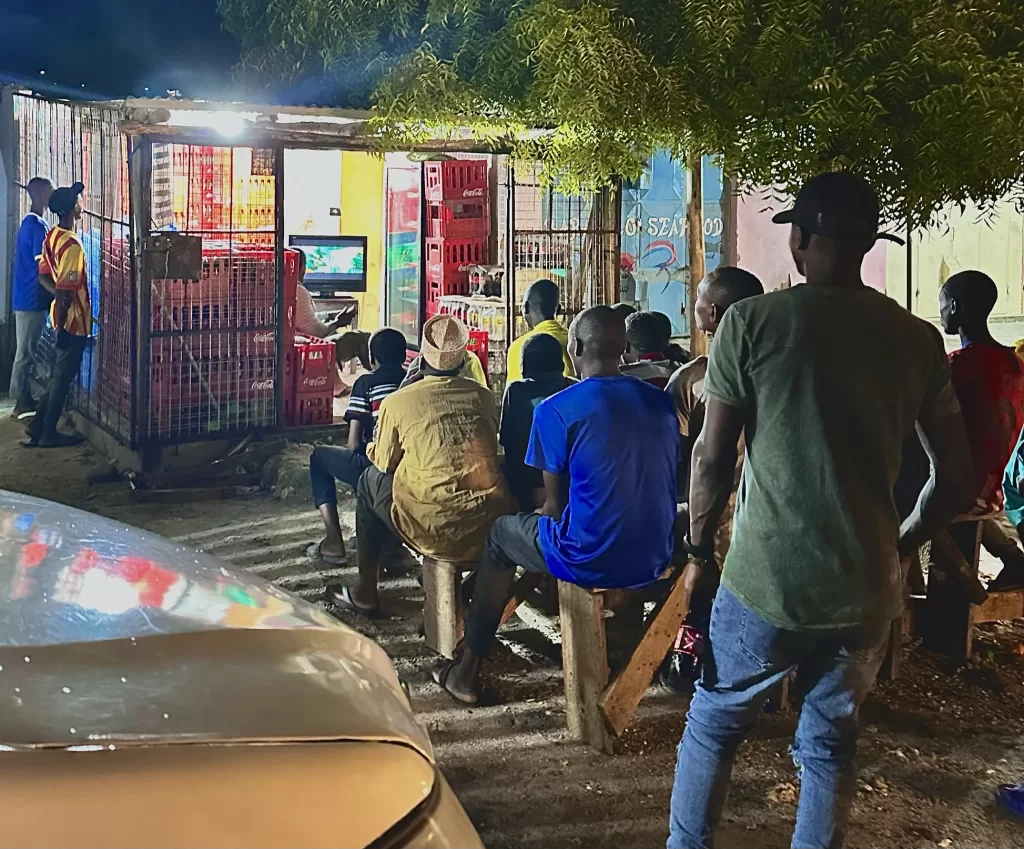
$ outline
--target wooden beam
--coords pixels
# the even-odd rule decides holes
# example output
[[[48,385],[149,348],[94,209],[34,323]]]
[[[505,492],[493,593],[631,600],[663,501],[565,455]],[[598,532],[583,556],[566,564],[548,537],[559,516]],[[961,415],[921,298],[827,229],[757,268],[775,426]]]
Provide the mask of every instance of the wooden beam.
[[[987,600],[983,604],[972,607],[972,623],[977,624],[987,622],[1024,618],[1024,590],[1004,590],[990,593]]]
[[[689,276],[688,283],[688,307],[691,353],[696,356],[708,353],[706,335],[696,326],[695,306],[697,289],[705,274],[704,222],[702,199],[703,195],[702,162],[701,156],[687,153],[686,162],[690,185],[690,195],[687,206],[687,236]]]
[[[638,704],[669,649],[689,609],[690,599],[680,570],[667,597],[661,602],[652,615],[643,636],[626,665],[618,674],[600,698],[600,708],[609,728],[617,735],[621,735],[635,714]]]
[[[461,584],[459,566],[450,562],[423,557],[424,620],[425,643],[428,647],[444,657],[453,659],[456,647],[461,636],[460,629],[461,622],[459,593]]]

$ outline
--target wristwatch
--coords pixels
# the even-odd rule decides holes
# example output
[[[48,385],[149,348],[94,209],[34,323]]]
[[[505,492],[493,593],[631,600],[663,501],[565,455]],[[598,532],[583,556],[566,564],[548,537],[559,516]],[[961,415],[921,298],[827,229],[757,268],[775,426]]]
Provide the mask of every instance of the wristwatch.
[[[696,561],[701,564],[714,561],[714,547],[713,542],[705,546],[696,546],[691,542],[689,530],[682,538],[682,546],[688,557]]]

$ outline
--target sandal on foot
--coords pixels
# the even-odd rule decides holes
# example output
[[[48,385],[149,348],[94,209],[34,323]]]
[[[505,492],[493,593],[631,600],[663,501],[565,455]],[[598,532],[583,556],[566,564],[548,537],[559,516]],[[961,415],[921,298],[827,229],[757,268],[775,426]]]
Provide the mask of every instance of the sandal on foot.
[[[370,619],[380,618],[381,612],[379,607],[369,607],[358,604],[352,596],[351,589],[346,585],[328,585],[325,592],[327,600],[339,608]]]
[[[479,695],[467,698],[457,694],[448,687],[448,679],[452,671],[457,664],[457,661],[446,661],[433,670],[432,674],[432,678],[437,685],[454,701],[462,706],[473,707],[479,703]]]
[[[344,566],[348,565],[348,556],[343,556],[326,554],[322,551],[322,547],[324,540],[310,544],[307,548],[305,554],[310,560],[319,561],[332,566]]]

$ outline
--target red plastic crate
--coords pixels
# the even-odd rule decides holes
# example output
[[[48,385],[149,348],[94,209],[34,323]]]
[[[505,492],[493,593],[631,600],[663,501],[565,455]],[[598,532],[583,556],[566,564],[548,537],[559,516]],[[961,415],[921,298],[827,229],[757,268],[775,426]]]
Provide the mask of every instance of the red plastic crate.
[[[302,426],[332,424],[334,419],[333,408],[333,392],[312,394],[298,395],[286,407],[286,424],[293,426]]]
[[[425,195],[427,201],[450,201],[472,199],[478,199],[482,202],[486,199],[488,188],[488,162],[484,159],[471,159],[469,160],[453,160],[424,163]]]
[[[230,291],[226,280],[220,276],[207,276],[204,268],[204,277],[199,280],[167,279],[153,281],[151,295],[151,329],[156,332],[185,330],[220,329],[231,325],[231,306]]]
[[[449,291],[444,294],[468,294],[469,270],[473,265],[486,265],[488,260],[488,242],[487,238],[457,239],[443,239],[429,238],[424,240],[426,256],[426,276],[428,282],[465,285],[465,291]]]
[[[488,236],[490,221],[486,203],[440,202],[429,202],[427,206],[427,237],[451,239],[458,238],[479,238]]]
[[[475,353],[481,362],[485,375],[487,374],[488,361],[489,357],[489,335],[487,331],[475,329],[469,329],[469,340],[467,349]]]
[[[294,363],[295,367],[294,378],[294,391],[296,395],[316,394],[329,391],[333,397],[335,376],[337,372],[334,343],[296,337],[305,341],[295,343]]]

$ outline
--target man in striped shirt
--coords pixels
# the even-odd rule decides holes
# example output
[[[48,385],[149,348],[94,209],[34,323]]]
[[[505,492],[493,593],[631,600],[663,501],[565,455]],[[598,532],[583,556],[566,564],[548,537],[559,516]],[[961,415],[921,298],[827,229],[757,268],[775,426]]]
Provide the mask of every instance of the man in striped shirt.
[[[324,522],[325,536],[321,541],[310,545],[306,556],[333,565],[343,565],[347,558],[337,507],[336,479],[346,483],[354,490],[362,474],[371,464],[366,455],[366,445],[372,441],[380,406],[384,399],[399,388],[405,376],[406,343],[403,334],[392,328],[383,328],[370,337],[369,348],[372,371],[359,377],[353,387],[345,417],[349,424],[348,447],[320,446],[313,451],[310,461],[310,474],[314,502]]]
[[[49,209],[58,216],[58,224],[46,234],[39,263],[39,279],[43,286],[57,293],[51,308],[51,321],[57,333],[56,345],[57,351],[49,386],[28,429],[27,447],[63,447],[78,444],[83,441],[82,435],[61,433],[57,428],[71,385],[79,371],[92,329],[92,311],[89,294],[85,253],[82,245],[74,230],[83,213],[81,197],[84,187],[81,182],[68,187],[62,187],[53,192],[49,202]]]
[[[667,359],[663,349],[669,341],[664,335],[662,322],[654,312],[639,312],[629,315],[625,322],[626,349],[623,355],[623,363],[620,368],[621,372],[638,378],[664,390],[676,367]]]

